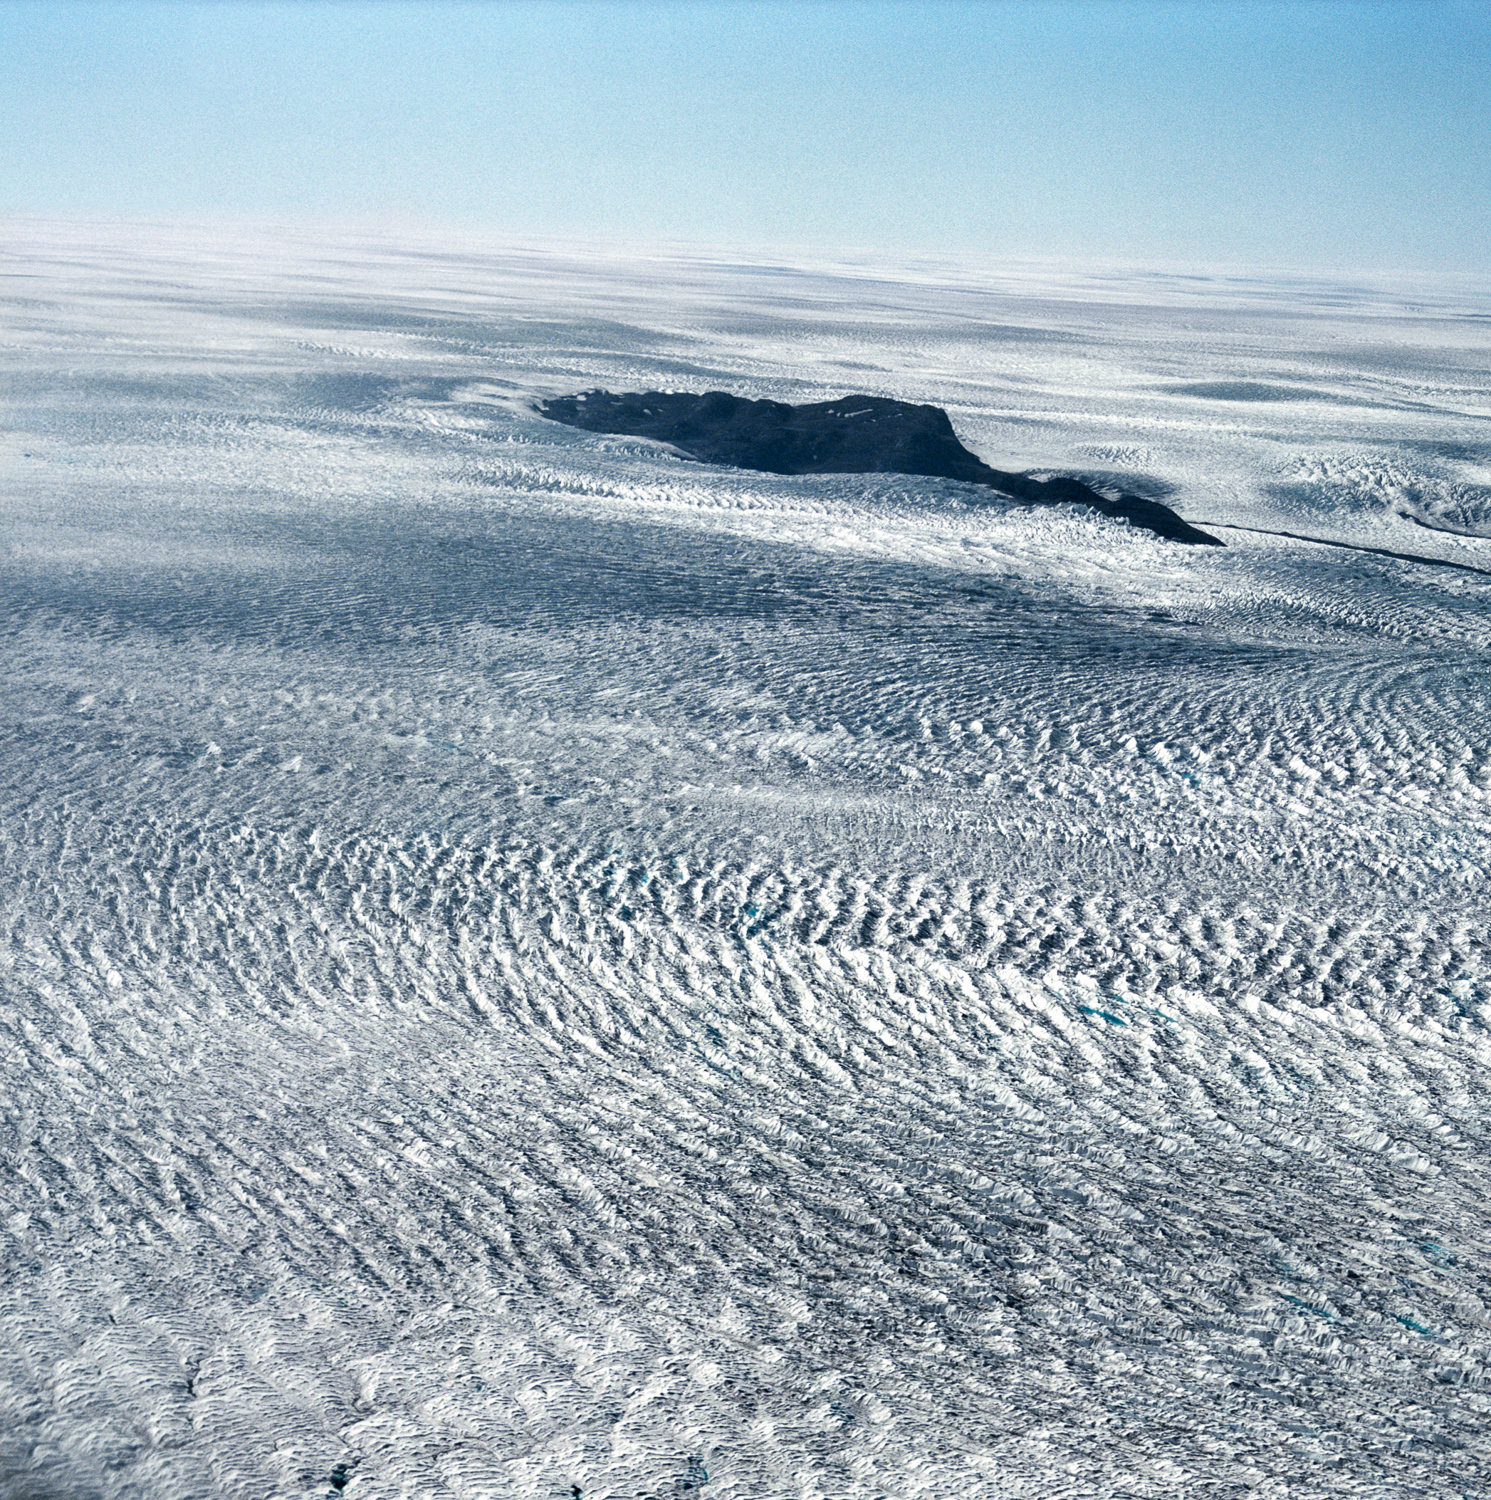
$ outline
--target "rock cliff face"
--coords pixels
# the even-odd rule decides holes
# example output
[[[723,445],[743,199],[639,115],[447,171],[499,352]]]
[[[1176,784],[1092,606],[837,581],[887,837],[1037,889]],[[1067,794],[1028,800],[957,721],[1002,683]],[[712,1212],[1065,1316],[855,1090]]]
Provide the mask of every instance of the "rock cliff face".
[[[651,392],[619,394],[594,390],[542,403],[537,410],[546,418],[591,431],[665,441],[701,461],[782,474],[847,473],[898,473],[945,478],[988,487],[1030,504],[1078,504],[1181,543],[1222,545],[1159,502],[1128,493],[1113,499],[1072,478],[1038,479],[989,467],[961,444],[942,409],[865,395],[799,406],[714,392],[704,394]]]

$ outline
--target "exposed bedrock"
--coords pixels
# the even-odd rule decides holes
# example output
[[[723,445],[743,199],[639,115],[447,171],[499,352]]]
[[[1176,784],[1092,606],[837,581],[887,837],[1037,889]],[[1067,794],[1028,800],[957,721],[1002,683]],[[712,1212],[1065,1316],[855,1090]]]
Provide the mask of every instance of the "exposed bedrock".
[[[700,461],[781,474],[850,473],[897,473],[944,478],[984,486],[1030,504],[1078,504],[1180,543],[1223,545],[1157,501],[1128,493],[1112,498],[1073,478],[1041,479],[992,468],[963,446],[942,408],[864,395],[798,406],[766,400],[752,400],[725,393],[615,393],[593,390],[539,404],[541,416],[590,431],[665,441]]]

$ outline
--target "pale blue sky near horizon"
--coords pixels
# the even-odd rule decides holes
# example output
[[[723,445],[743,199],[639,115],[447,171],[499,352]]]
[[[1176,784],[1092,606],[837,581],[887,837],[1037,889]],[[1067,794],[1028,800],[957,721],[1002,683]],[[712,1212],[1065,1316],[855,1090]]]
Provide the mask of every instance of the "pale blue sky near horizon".
[[[1491,4],[1438,0],[944,0],[940,3],[561,0],[287,3],[6,0],[0,7],[0,214],[443,227],[514,236],[668,241],[720,247],[781,247],[1375,270],[1491,271]]]

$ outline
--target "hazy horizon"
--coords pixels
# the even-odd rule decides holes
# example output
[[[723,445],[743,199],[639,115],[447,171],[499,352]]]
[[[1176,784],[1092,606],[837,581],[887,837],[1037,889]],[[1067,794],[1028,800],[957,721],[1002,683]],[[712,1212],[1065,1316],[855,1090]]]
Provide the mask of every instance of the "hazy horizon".
[[[1471,5],[1180,3],[626,5],[576,4],[12,4],[0,9],[0,119],[16,148],[0,166],[0,212],[25,216],[369,226],[393,233],[441,232],[755,249],[1274,266],[1328,271],[1491,271],[1483,224],[1491,193],[1491,12]]]

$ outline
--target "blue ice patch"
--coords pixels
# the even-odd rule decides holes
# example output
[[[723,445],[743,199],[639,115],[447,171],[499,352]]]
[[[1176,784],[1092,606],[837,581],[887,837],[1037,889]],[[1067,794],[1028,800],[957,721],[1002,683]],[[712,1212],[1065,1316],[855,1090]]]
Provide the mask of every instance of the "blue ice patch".
[[[1104,1010],[1087,1006],[1078,1006],[1081,1013],[1100,1017],[1109,1023],[1121,1026],[1127,1026],[1127,1021],[1120,1017]]]

